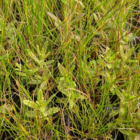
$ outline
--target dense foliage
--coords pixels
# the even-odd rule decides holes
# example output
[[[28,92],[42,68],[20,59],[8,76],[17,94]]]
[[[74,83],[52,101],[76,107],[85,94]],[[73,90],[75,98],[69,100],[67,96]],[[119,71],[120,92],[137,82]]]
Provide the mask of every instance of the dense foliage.
[[[0,3],[0,140],[9,139],[51,140],[51,139],[58,140],[66,139],[81,140],[109,140],[113,139],[140,140],[140,78],[140,55],[139,51],[140,35],[140,4],[138,0],[8,0],[1,0]]]

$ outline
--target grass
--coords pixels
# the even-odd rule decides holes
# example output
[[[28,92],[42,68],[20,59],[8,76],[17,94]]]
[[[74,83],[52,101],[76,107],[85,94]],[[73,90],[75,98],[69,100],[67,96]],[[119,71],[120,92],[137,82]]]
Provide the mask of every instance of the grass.
[[[139,39],[140,34],[139,27],[139,14],[140,4],[138,0],[121,0],[117,1],[109,0],[81,0],[58,0],[54,1],[50,0],[25,0],[15,1],[17,0],[6,1],[2,0],[0,3],[0,139],[22,139],[33,139],[47,140],[51,139],[58,140],[66,139],[81,140],[100,140],[102,139],[109,140],[113,139],[140,140],[140,111],[139,107],[140,85],[139,70],[140,66]]]

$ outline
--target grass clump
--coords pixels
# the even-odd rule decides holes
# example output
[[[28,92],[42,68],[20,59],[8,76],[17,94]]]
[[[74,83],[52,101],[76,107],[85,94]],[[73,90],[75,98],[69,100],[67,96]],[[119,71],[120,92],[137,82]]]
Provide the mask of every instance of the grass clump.
[[[139,98],[140,94],[139,75],[139,44],[140,40],[139,23],[140,6],[138,0],[121,1],[91,0],[58,0],[54,1],[50,0],[30,1],[23,0],[17,1],[16,0],[6,1],[2,0],[0,3],[0,139],[59,139],[78,139],[82,140],[119,139],[133,140],[140,139],[140,121]]]

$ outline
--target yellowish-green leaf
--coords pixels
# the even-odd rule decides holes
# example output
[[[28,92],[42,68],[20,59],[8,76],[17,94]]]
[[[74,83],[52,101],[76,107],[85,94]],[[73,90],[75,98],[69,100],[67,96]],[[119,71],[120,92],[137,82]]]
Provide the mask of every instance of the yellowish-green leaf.
[[[32,108],[36,108],[36,103],[32,101],[27,100],[23,100],[23,104],[27,106]]]
[[[37,94],[37,101],[44,100],[42,89],[39,89],[38,93]]]
[[[41,63],[37,57],[28,49],[27,49],[29,56],[40,65],[41,65]]]
[[[26,114],[26,116],[33,118],[37,117],[40,113],[33,111],[29,111],[27,110],[25,114]]]
[[[52,98],[53,98],[57,95],[55,94],[54,93],[51,97],[50,96],[48,100],[47,98],[47,101],[45,103],[45,107],[51,102]]]
[[[51,60],[44,63],[47,65],[49,65],[53,63],[54,61],[55,60]]]
[[[0,107],[0,113],[6,113],[8,111],[12,111],[13,110],[10,104],[5,104],[1,106]]]
[[[46,89],[47,87],[48,80],[46,78],[46,81],[42,82],[40,86],[40,89]]]
[[[67,75],[67,70],[59,63],[58,62],[58,67],[60,72],[62,76]]]
[[[57,107],[53,107],[48,110],[44,112],[44,116],[54,115],[52,114],[59,112],[60,110],[61,109]]]

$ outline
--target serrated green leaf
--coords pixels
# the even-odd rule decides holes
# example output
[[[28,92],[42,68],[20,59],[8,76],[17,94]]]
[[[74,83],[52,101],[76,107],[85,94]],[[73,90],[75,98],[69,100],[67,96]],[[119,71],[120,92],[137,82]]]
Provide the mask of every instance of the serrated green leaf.
[[[51,60],[44,63],[47,65],[49,65],[53,63],[54,61],[55,60]]]
[[[27,100],[23,100],[23,104],[27,106],[32,108],[36,108],[36,103],[32,101]]]
[[[51,97],[50,96],[48,100],[47,98],[47,101],[45,103],[45,107],[51,102],[52,98],[53,98],[57,95],[55,94],[54,93]]]
[[[119,112],[119,116],[122,117],[124,117],[125,113],[126,113],[125,108],[120,108]]]
[[[59,63],[58,62],[58,67],[61,74],[63,76],[67,74],[67,70]]]
[[[71,92],[69,90],[61,89],[60,91],[65,95],[68,97],[72,96],[71,95]]]
[[[42,82],[40,86],[40,89],[46,89],[47,87],[48,80],[47,82],[47,80],[43,82]]]
[[[27,118],[28,117],[34,118],[40,114],[40,113],[33,111],[29,111],[27,110],[25,114],[26,114]]]
[[[45,107],[41,107],[40,111],[43,113],[45,112]]]
[[[78,98],[82,100],[85,99],[85,96],[82,95],[78,93],[74,92],[73,97],[74,95],[74,98],[78,99]]]
[[[59,87],[58,85],[59,90],[63,89],[74,88],[76,87],[76,83],[75,82],[71,80],[70,82],[69,80],[69,84],[66,80],[66,78],[62,77],[59,79]]]
[[[69,102],[69,108],[72,109],[75,103],[76,102],[72,99],[70,99]]]
[[[60,110],[61,109],[57,107],[53,107],[48,110],[44,112],[44,116],[54,115],[52,114],[59,112]]]
[[[27,76],[26,73],[20,72],[16,72],[17,75],[25,77]],[[18,70],[20,69],[15,69]]]
[[[59,81],[59,83],[58,87],[59,91],[60,91],[64,94],[69,97],[71,94],[69,90],[65,90],[70,87],[69,86],[69,85],[66,81],[64,77],[61,77]]]
[[[31,73],[31,74],[36,72],[41,68],[34,68],[36,69],[32,69],[26,70],[27,73]]]
[[[37,101],[41,101],[44,100],[42,89],[39,89],[37,95]]]
[[[37,58],[28,48],[27,51],[30,57],[40,65],[41,65],[42,61],[41,63],[38,58]]]
[[[40,51],[38,44],[36,48],[38,54],[39,54],[40,57],[42,54]]]

